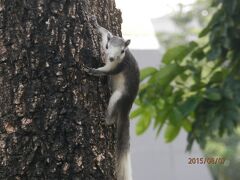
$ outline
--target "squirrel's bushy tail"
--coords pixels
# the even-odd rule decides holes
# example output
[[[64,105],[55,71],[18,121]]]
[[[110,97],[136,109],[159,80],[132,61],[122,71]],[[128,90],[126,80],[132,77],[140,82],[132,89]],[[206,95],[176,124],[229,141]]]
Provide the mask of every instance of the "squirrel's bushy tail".
[[[120,155],[118,159],[119,161],[119,163],[117,165],[117,180],[132,180],[131,164],[130,153],[129,151],[126,152]]]
[[[117,147],[116,151],[117,155],[116,166],[116,170],[117,180],[132,180],[131,163],[130,155],[130,151],[129,138],[130,138],[129,133],[129,124],[130,126],[129,118],[127,117],[120,117],[117,124]]]

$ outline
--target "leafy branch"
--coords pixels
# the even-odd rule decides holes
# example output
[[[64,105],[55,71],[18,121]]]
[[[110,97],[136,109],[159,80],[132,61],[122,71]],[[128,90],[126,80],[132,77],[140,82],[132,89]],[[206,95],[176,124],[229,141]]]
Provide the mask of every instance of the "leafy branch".
[[[182,128],[188,132],[188,145],[187,149],[190,150],[194,141],[197,141],[200,146],[204,148],[208,138],[221,136],[233,133],[235,128],[239,125],[240,119],[240,61],[240,2],[236,0],[215,0],[212,4],[216,11],[206,28],[201,31],[197,42],[191,42],[168,49],[162,59],[162,64],[160,68],[147,67],[141,71],[141,85],[139,94],[136,103],[138,107],[131,115],[132,118],[139,117],[136,129],[137,134],[143,134],[152,121],[158,135],[164,125],[164,137],[166,142],[170,142],[175,139]],[[203,44],[201,40],[202,37],[208,37],[207,42]]]

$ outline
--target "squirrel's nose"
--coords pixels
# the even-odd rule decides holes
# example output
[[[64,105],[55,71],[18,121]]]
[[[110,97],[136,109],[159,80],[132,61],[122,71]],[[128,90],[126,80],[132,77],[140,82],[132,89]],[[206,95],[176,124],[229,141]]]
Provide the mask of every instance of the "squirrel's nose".
[[[114,62],[114,58],[111,57],[109,60],[112,62],[113,60]]]

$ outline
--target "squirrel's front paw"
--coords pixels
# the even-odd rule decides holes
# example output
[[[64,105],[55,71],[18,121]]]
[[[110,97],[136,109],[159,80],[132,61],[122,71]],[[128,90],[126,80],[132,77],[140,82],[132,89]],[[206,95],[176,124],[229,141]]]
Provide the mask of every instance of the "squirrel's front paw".
[[[84,67],[83,65],[82,70],[89,74],[92,74],[93,69],[85,66]]]

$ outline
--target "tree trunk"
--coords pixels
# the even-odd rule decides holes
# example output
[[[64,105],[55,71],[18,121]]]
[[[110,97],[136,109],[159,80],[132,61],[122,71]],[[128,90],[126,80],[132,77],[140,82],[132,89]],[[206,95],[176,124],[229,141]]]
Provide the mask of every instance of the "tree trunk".
[[[82,65],[93,67],[101,65],[99,46],[99,38],[87,18],[95,13],[100,24],[115,34],[120,35],[121,15],[120,11],[116,9],[114,0],[0,0],[0,179],[22,179],[33,180],[37,179],[56,180],[62,179],[71,180],[114,180],[114,136],[114,127],[109,127],[104,125],[105,111],[109,96],[109,91],[106,78],[100,78],[89,76],[80,69]]]

